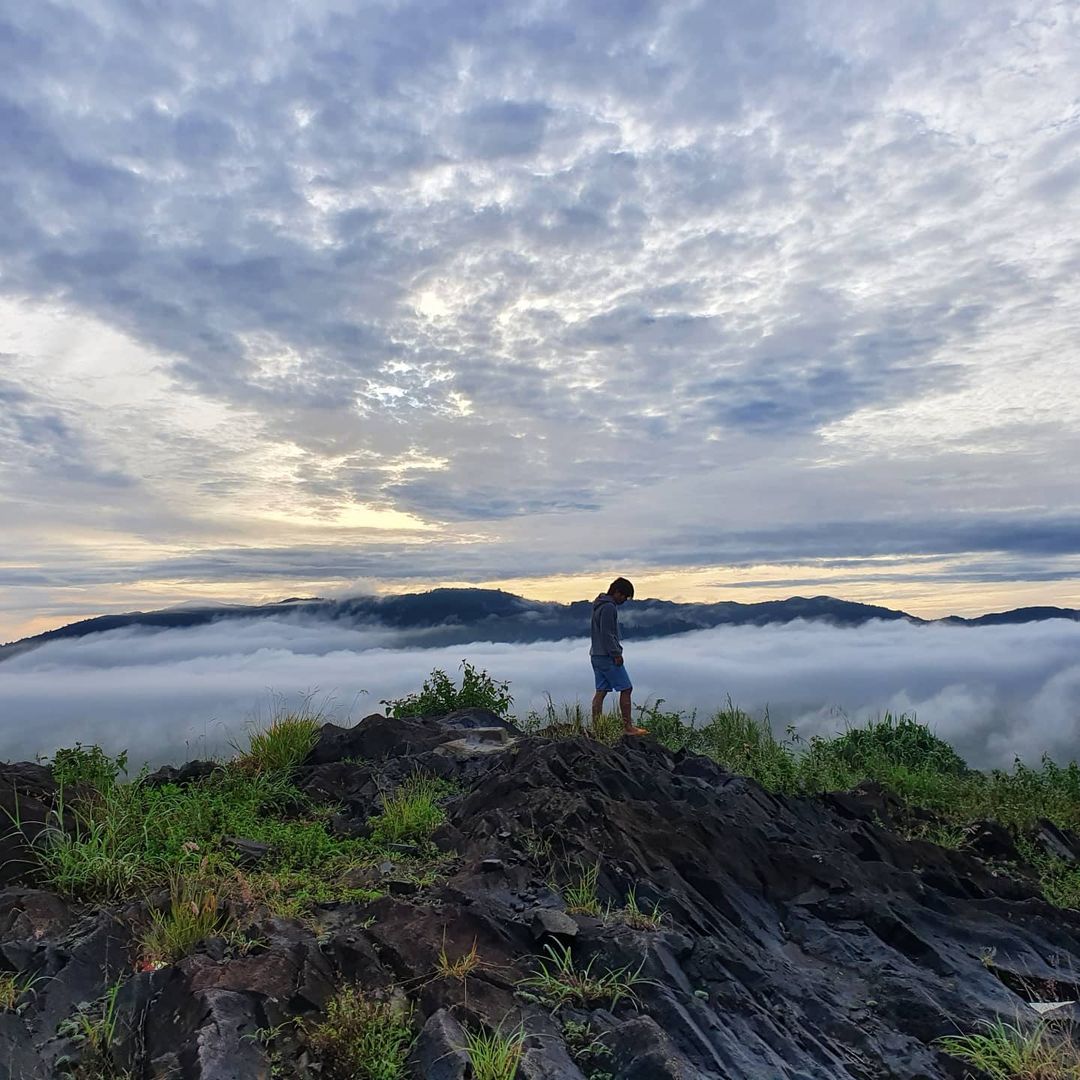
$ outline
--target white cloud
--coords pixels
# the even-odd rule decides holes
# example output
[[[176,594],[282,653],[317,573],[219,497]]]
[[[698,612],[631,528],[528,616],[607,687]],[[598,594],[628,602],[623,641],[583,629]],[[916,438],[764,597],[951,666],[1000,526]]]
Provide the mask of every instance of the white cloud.
[[[519,712],[542,706],[548,693],[557,703],[590,700],[592,688],[585,641],[576,640],[519,645],[478,642],[438,649],[395,649],[392,630],[352,630],[282,618],[158,632],[124,630],[53,642],[4,662],[0,670],[0,714],[5,718],[0,756],[11,759],[50,752],[59,745],[98,742],[114,751],[128,747],[135,762],[177,760],[226,748],[256,715],[265,716],[276,698],[295,705],[311,694],[342,722],[380,710],[379,702],[414,691],[435,666],[454,673],[463,658],[510,682]],[[671,638],[626,643],[637,700],[663,698],[669,705],[708,714],[730,694],[736,703],[755,712],[768,708],[778,734],[791,722],[803,735],[826,734],[885,710],[915,712],[978,766],[1010,765],[1015,754],[1035,763],[1045,751],[1063,761],[1074,757],[1080,719],[1080,623],[1052,621],[1017,626],[966,628],[877,622],[850,630],[809,623],[707,630]]]

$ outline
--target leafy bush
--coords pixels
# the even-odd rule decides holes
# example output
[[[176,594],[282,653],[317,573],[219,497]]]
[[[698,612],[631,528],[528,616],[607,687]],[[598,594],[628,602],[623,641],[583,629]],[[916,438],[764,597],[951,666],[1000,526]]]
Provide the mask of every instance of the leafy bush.
[[[442,669],[434,669],[419,692],[402,698],[381,701],[387,708],[387,715],[398,718],[439,715],[465,708],[485,708],[508,720],[513,701],[508,682],[499,682],[482,669],[478,670],[466,660],[462,664],[462,677],[460,689]]]
[[[60,788],[81,784],[103,791],[114,786],[121,772],[126,775],[128,758],[127,752],[123,751],[115,757],[110,757],[97,744],[86,747],[77,742],[74,747],[57,749],[51,763],[54,780]]]
[[[949,744],[934,734],[928,726],[905,714],[894,716],[887,711],[882,719],[869,721],[865,726],[852,728],[831,740],[816,742],[815,746],[854,772],[880,772],[884,765],[912,769],[928,769],[938,773],[960,776],[968,771],[967,765]]]

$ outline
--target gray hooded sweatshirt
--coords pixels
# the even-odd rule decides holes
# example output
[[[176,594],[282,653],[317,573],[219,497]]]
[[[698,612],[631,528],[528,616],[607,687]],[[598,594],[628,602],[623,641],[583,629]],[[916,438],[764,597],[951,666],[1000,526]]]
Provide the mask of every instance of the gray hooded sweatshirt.
[[[618,607],[612,597],[607,593],[599,595],[594,601],[591,622],[591,656],[612,656],[621,655],[623,651],[619,637],[618,622]]]

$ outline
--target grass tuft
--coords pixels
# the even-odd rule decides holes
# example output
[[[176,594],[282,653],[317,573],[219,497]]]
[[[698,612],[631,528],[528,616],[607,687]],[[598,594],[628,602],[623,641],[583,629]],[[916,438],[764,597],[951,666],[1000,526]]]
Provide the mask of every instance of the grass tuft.
[[[1009,1024],[999,1018],[986,1024],[984,1031],[963,1035],[944,1037],[936,1041],[944,1052],[974,1067],[993,1080],[1077,1080],[1080,1076],[1080,1051],[1067,1035],[1054,1031],[1044,1019],[1027,1026],[1021,1023]]]
[[[220,906],[217,887],[202,875],[191,877],[175,877],[170,888],[170,903],[167,911],[151,910],[151,924],[139,941],[144,961],[152,964],[165,964],[174,963],[191,952],[198,943],[224,930],[228,921],[227,916]]]
[[[632,929],[647,931],[654,931],[660,929],[663,923],[664,914],[661,910],[658,902],[654,903],[651,909],[643,909],[639,904],[636,893],[636,888],[632,887],[628,892],[624,906],[613,913],[614,917]]]
[[[594,916],[598,917],[603,914],[598,895],[598,885],[600,866],[598,862],[592,866],[581,869],[576,878],[563,888],[562,893],[567,913]]]
[[[5,972],[0,974],[0,1012],[9,1011],[17,1011],[20,1001],[42,979],[41,975],[30,973],[13,973]]]
[[[310,1044],[324,1059],[327,1071],[323,1074],[335,1080],[402,1080],[406,1075],[406,1061],[415,1037],[412,1031],[412,1008],[369,999],[360,987],[343,987],[327,1004],[326,1019],[308,1029]]]
[[[494,1030],[484,1029],[477,1032],[466,1030],[466,1050],[469,1056],[475,1080],[514,1080],[522,1057],[526,1035],[523,1024],[504,1033],[500,1027]]]
[[[383,811],[371,819],[373,837],[377,842],[388,843],[417,842],[427,840],[438,826],[445,821],[445,812],[439,802],[451,791],[450,785],[433,777],[418,773],[402,782],[393,794],[383,797]]]
[[[315,746],[323,721],[322,716],[303,713],[286,713],[276,717],[263,729],[254,728],[248,732],[248,749],[241,753],[237,760],[237,765],[244,770],[256,773],[280,773],[287,774],[301,764]]]
[[[441,978],[465,979],[483,965],[479,955],[477,943],[475,939],[469,951],[455,958],[451,958],[446,951],[445,939],[436,962],[436,973]]]
[[[584,1008],[600,1005],[613,1008],[623,999],[636,999],[635,986],[644,982],[640,975],[645,960],[634,972],[628,967],[598,973],[594,971],[596,956],[583,968],[578,969],[571,955],[569,947],[561,944],[547,944],[544,948],[548,959],[538,959],[536,972],[518,983],[518,989],[533,993],[543,1001],[556,1008],[569,1004]]]

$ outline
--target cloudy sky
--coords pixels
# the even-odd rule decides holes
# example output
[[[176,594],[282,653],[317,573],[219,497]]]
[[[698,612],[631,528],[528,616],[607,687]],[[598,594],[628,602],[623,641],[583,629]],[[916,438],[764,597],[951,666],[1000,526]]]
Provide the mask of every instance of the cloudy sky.
[[[591,594],[617,570],[636,575],[640,593],[692,600],[828,592],[935,616],[1036,603],[1080,604],[1080,32],[1075,1],[575,0],[303,0],[36,0],[0,7],[0,641],[87,615],[207,597],[237,601],[459,582],[501,584],[532,596],[565,599]]]

